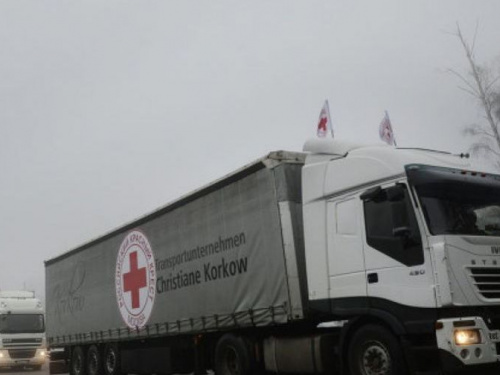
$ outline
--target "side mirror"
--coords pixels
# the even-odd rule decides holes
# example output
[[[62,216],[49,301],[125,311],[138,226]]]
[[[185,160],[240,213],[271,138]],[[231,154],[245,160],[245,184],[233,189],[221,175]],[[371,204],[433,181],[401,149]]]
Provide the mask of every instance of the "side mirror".
[[[383,197],[385,197],[385,193],[380,186],[378,186],[367,190],[360,195],[360,197],[363,201],[372,200],[374,201],[379,200]]]
[[[407,238],[411,233],[408,212],[406,206],[406,202],[403,200],[399,200],[391,203],[391,207],[392,211],[393,231],[393,235],[396,237],[402,237]]]
[[[380,186],[375,187],[367,190],[361,194],[360,198],[364,201],[368,200],[377,201],[384,201],[386,200],[390,202],[395,202],[399,201],[404,200],[405,196],[405,190],[404,185],[397,184],[397,185],[388,188],[383,190]]]
[[[410,228],[408,227],[397,227],[393,229],[393,233],[394,237],[403,238],[407,238],[410,236],[411,232]]]
[[[405,196],[405,189],[403,185],[397,184],[394,186],[390,187],[386,189],[387,199],[388,201],[392,202],[396,202],[404,200]]]

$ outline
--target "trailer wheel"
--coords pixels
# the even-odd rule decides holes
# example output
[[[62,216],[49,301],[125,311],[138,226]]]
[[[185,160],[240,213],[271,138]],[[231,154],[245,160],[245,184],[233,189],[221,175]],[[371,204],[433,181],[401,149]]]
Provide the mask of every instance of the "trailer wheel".
[[[120,354],[118,346],[114,344],[107,344],[104,350],[103,364],[104,370],[105,375],[121,375],[120,362]]]
[[[78,346],[73,349],[73,350],[71,358],[71,375],[84,375],[86,374],[85,369],[85,358],[83,349],[79,346]]]
[[[102,373],[102,359],[98,349],[97,346],[93,345],[88,349],[86,359],[86,366],[87,374],[90,375],[101,375]]]
[[[215,371],[216,375],[250,375],[252,371],[254,363],[253,355],[250,344],[242,337],[236,336],[232,334],[226,334],[217,342],[215,353]]]
[[[367,325],[355,332],[349,345],[348,354],[349,369],[351,375],[399,375],[408,374],[398,339],[388,330],[380,326],[374,325]]]

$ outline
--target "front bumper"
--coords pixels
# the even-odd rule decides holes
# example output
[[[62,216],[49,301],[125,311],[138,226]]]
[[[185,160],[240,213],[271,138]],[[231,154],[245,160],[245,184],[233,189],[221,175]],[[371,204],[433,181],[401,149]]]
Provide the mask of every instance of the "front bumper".
[[[500,364],[500,330],[490,330],[482,317],[464,317],[458,318],[440,319],[436,324],[436,332],[437,344],[441,354],[445,366],[452,370],[458,367],[466,368],[470,366],[496,364]],[[457,344],[455,336],[458,331],[479,331],[479,340],[471,343]]]
[[[7,367],[35,366],[41,366],[46,362],[47,352],[45,349],[28,350],[18,349],[0,349],[0,368]]]

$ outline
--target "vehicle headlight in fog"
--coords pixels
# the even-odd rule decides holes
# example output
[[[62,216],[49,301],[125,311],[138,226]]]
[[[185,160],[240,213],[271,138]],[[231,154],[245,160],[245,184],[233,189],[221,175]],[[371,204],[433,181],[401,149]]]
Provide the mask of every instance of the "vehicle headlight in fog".
[[[456,330],[454,334],[455,342],[458,345],[470,345],[477,344],[481,343],[481,337],[480,333],[478,329],[459,329],[461,330]]]
[[[45,357],[47,353],[46,350],[42,349],[38,349],[38,356],[43,357]]]

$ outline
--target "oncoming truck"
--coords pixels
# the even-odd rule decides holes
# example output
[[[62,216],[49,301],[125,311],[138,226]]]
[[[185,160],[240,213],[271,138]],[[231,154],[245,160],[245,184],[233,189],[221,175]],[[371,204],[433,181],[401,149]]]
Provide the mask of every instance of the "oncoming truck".
[[[34,292],[26,291],[0,291],[0,369],[4,368],[19,369],[27,367],[36,370],[40,370],[46,359],[46,351],[44,311],[41,301],[35,297]]]
[[[306,142],[303,152],[276,151],[141,218],[46,262],[47,334],[50,347],[63,351],[60,359],[74,375],[141,373],[203,373],[213,369],[217,375],[247,375],[264,371],[272,373],[331,373],[361,375],[431,374],[469,370],[476,374],[499,370],[500,350],[500,176],[474,171],[466,158],[441,152],[418,149],[403,149],[380,145],[368,146],[317,138]]]

